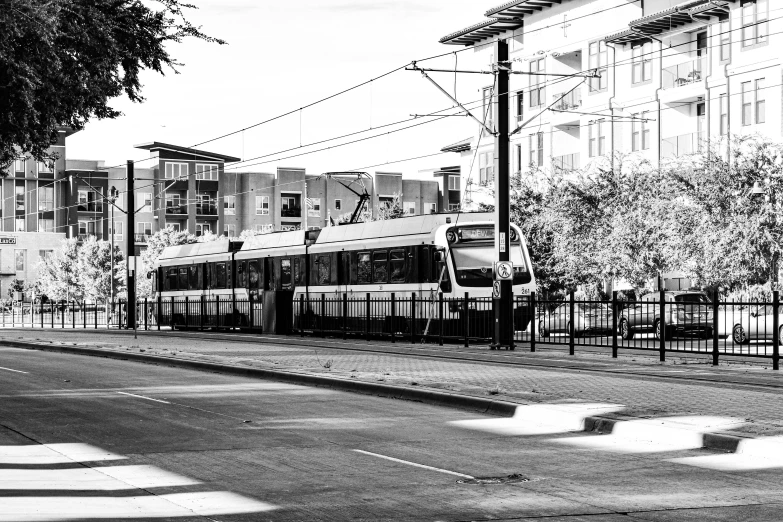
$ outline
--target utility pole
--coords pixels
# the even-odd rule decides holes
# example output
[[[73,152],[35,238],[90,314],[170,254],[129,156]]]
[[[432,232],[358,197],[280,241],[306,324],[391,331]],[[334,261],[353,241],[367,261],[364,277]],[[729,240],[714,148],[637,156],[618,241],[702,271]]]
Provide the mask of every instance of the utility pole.
[[[495,182],[495,218],[496,262],[510,262],[510,161],[509,112],[509,87],[510,67],[508,45],[505,39],[498,39],[495,48],[495,54],[497,61],[497,87],[495,92],[496,122],[495,156],[497,163]],[[495,348],[512,348],[514,331],[512,290],[513,280],[496,280],[495,284],[500,283],[500,295],[494,298],[494,314],[495,324],[493,342]]]
[[[135,258],[135,231],[134,222],[135,218],[134,185],[134,162],[128,159],[126,173],[126,214],[127,218],[126,269],[127,308],[126,313],[127,320],[126,327],[128,329],[132,327],[135,329],[136,321],[136,315],[135,280],[137,276],[137,265]],[[134,263],[133,271],[131,271],[130,262],[131,256],[134,256]]]
[[[114,295],[115,273],[115,260],[114,255],[115,241],[114,234],[115,230],[114,211],[114,206],[117,196],[117,191],[113,185],[109,191],[110,213],[110,278],[110,302],[106,309],[107,325],[107,329],[111,324],[111,317],[108,310],[114,310]]]

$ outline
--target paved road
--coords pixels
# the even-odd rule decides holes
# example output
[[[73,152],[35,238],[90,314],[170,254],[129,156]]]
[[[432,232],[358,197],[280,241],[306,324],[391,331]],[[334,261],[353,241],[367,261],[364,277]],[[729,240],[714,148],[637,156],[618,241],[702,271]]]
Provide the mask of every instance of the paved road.
[[[664,520],[779,520],[783,493],[779,487],[783,469],[718,471],[671,459],[710,457],[709,452],[692,448],[687,437],[677,443],[635,438],[620,440],[621,429],[611,435],[565,433],[580,405],[556,406],[554,419],[523,423],[401,401],[129,362],[0,347],[0,520],[134,519],[143,520],[485,520],[492,519],[576,521]],[[474,477],[505,477],[518,473],[530,481],[498,485],[460,484]],[[529,427],[539,426],[539,435],[524,434]],[[709,430],[731,419],[714,419]],[[612,410],[611,403],[592,407]],[[610,449],[595,441],[615,443]],[[655,433],[654,424],[642,430]]]

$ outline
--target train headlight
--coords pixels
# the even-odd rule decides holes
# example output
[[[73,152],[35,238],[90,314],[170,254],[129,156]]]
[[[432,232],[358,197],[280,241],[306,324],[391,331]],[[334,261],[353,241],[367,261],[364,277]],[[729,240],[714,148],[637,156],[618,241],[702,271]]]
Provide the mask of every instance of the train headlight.
[[[456,232],[452,229],[451,229],[446,232],[446,238],[449,243],[454,243],[458,240]]]
[[[517,241],[518,239],[518,235],[515,229],[514,228],[510,228],[510,232],[509,236],[511,241]]]

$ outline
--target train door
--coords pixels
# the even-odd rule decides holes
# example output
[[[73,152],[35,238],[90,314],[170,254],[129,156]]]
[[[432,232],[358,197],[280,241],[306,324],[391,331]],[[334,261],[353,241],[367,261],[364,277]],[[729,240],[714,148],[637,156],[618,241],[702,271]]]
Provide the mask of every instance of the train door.
[[[339,260],[337,268],[337,291],[339,295],[346,293],[350,282],[350,269],[351,265],[350,252],[343,251],[338,253],[339,256]]]

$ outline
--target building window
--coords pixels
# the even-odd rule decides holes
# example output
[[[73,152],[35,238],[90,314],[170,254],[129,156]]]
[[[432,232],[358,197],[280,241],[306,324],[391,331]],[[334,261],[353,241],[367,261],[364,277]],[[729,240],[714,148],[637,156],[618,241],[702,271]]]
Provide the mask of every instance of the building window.
[[[227,237],[232,238],[236,237],[236,226],[233,224],[224,224],[224,233],[223,235]]]
[[[650,42],[633,47],[632,52],[632,83],[635,84],[648,81],[652,79],[652,44]]]
[[[38,173],[41,174],[41,173],[46,174],[51,174],[53,171],[51,164],[48,162],[38,162],[37,165]]]
[[[334,206],[335,210],[341,210],[341,199],[335,199],[334,202]]]
[[[538,132],[529,136],[529,165],[535,167],[539,167],[543,166],[543,132]]]
[[[184,163],[165,163],[165,179],[178,179],[187,178],[188,174],[188,164]]]
[[[166,194],[166,214],[183,214],[185,213],[181,206],[181,196],[178,194]]]
[[[25,169],[25,159],[23,158],[19,158],[14,161],[14,168],[15,172],[20,173],[24,173]]]
[[[78,211],[93,212],[102,212],[103,205],[102,204],[102,195],[92,190],[82,189],[78,189],[78,200],[77,209]]]
[[[149,222],[137,222],[137,233],[147,237],[152,235],[152,224]]]
[[[54,232],[54,219],[38,219],[38,232]]]
[[[755,118],[757,124],[765,123],[765,103],[764,78],[755,80]]]
[[[588,127],[589,133],[588,137],[589,153],[589,157],[603,156],[605,153],[605,145],[606,141],[605,130],[606,126],[604,120],[599,120],[590,123]]]
[[[15,231],[19,232],[23,232],[26,230],[25,219],[23,218],[16,218],[15,221]]]
[[[460,204],[458,203],[455,204],[451,203],[449,205],[449,211],[459,211],[460,207]]]
[[[211,232],[211,228],[209,223],[205,222],[199,222],[195,224],[196,230],[195,235],[198,237],[207,234]]]
[[[171,223],[167,224],[167,227],[171,229],[171,230],[175,232],[179,232],[181,231],[181,227],[179,223],[173,222],[175,223]]]
[[[274,230],[274,225],[270,224],[256,224],[255,227],[256,232],[264,234],[273,232]]]
[[[485,87],[482,92],[483,100],[483,104],[482,121],[486,122],[486,127],[494,130],[494,117],[492,104],[493,102],[493,95],[494,87]],[[482,132],[486,134],[486,130],[482,128]]]
[[[53,250],[39,250],[39,259],[41,260],[45,260],[52,256],[54,252]]]
[[[632,147],[632,151],[635,152],[641,150],[641,122],[639,118],[639,113],[634,113],[636,114],[632,114],[632,137],[631,141]]]
[[[123,240],[123,229],[124,223],[121,221],[113,221],[113,229],[114,230],[110,230],[110,238],[113,231],[113,241],[118,242]]]
[[[39,187],[38,192],[38,202],[39,212],[48,212],[54,210],[54,187],[50,185],[50,186]]]
[[[724,93],[719,95],[720,113],[720,135],[728,135],[728,107],[729,109],[728,99],[727,95]]]
[[[743,126],[751,125],[753,123],[752,118],[752,101],[751,82],[744,82],[741,84],[742,122]]]
[[[15,207],[17,211],[25,211],[25,189],[24,185],[15,185]]]
[[[450,175],[448,181],[448,190],[453,191],[459,191],[460,189],[460,177],[455,175]]]
[[[195,178],[198,180],[218,180],[218,165],[214,164],[196,164],[195,171]]]
[[[235,215],[235,196],[224,196],[224,215]]]
[[[436,214],[437,212],[437,203],[430,203],[430,214]]]
[[[403,205],[404,210],[406,214],[410,215],[414,215],[416,214],[415,209],[415,202],[404,202]]]
[[[15,252],[15,270],[18,272],[24,272],[26,268],[26,249],[15,249],[14,254]]]
[[[730,59],[731,38],[730,19],[720,22],[720,61],[726,61]]]
[[[320,206],[321,198],[307,198],[306,203],[308,210],[308,215],[314,217],[320,217]]]
[[[766,42],[768,20],[768,0],[742,0],[742,29],[743,47],[750,46]]]
[[[143,203],[143,205],[139,211],[139,212],[152,213],[152,193],[142,193],[141,196]],[[114,202],[120,206],[121,199],[118,199]]]
[[[300,224],[298,223],[290,223],[283,222],[280,226],[280,230],[283,231],[293,231],[300,230]]]
[[[545,103],[545,87],[543,86],[545,82],[545,76],[537,74],[532,74],[530,77],[530,108],[537,107]],[[529,68],[531,73],[545,73],[545,58],[530,60]]]
[[[523,156],[522,153],[522,145],[517,143],[514,147],[513,160],[513,173],[520,173],[522,169]]]
[[[517,94],[517,101],[516,114],[518,123],[522,122],[523,117],[524,105],[524,91],[518,91]]]
[[[600,76],[599,78],[591,78],[589,81],[589,88],[591,92],[597,92],[606,90],[608,86],[608,79],[607,66],[608,54],[605,41],[601,40],[589,44],[589,69],[597,71]]]
[[[479,153],[479,181],[480,185],[486,185],[494,182],[494,152]]]
[[[196,213],[203,215],[217,215],[217,209],[215,203],[215,201],[210,194],[198,193],[196,196]]]
[[[269,196],[256,196],[255,201],[256,199],[256,215],[269,215]]]
[[[296,209],[296,198],[292,196],[281,196],[281,206],[282,210],[287,211],[292,211]]]

